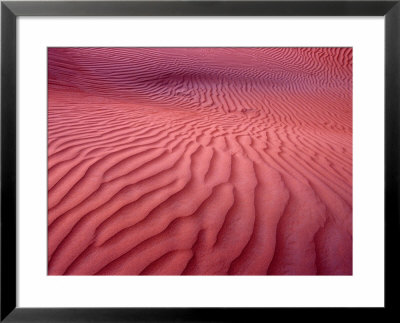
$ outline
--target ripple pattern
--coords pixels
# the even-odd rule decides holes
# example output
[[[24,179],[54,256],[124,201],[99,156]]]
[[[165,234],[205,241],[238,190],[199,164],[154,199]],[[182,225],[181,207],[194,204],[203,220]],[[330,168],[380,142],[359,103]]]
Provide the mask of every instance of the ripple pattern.
[[[352,275],[352,48],[48,48],[48,275]]]

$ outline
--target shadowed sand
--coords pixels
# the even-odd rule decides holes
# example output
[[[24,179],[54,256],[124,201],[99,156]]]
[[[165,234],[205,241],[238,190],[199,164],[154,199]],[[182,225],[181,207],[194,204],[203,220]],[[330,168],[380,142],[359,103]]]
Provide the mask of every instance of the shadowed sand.
[[[352,275],[352,48],[53,48],[48,49],[49,72],[48,141],[48,274],[55,275]]]

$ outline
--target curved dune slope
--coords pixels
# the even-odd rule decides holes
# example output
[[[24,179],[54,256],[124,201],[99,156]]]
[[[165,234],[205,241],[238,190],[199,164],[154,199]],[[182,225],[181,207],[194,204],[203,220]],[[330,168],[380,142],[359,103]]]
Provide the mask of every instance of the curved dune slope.
[[[55,275],[352,275],[352,50],[347,48],[52,48],[48,50],[49,68],[48,145],[48,274]]]

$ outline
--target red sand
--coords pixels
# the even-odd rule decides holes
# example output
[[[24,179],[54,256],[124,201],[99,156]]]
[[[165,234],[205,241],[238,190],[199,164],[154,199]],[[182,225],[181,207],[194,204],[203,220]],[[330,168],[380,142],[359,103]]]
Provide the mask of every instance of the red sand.
[[[55,275],[352,275],[352,50],[348,48],[109,48],[53,48],[48,50],[49,76],[48,144],[48,274]]]

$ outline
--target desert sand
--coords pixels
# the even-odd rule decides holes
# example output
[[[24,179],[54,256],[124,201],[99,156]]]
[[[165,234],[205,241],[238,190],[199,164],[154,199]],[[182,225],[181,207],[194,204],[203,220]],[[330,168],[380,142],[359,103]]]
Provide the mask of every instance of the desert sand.
[[[352,48],[48,48],[48,275],[352,275]]]

